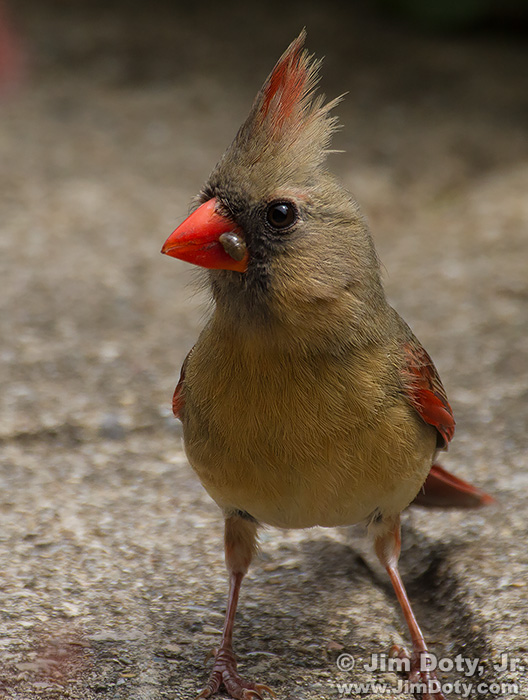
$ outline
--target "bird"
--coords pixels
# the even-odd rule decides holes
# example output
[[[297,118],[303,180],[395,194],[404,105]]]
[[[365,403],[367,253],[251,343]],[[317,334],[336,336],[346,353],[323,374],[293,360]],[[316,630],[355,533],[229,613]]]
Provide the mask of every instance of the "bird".
[[[183,365],[171,406],[182,423],[186,456],[204,487],[222,511],[225,520],[224,549],[230,580],[225,622],[208,681],[196,698],[209,698],[223,688],[234,700],[262,699],[272,688],[239,675],[233,645],[234,622],[241,584],[257,548],[259,527],[266,525],[284,529],[345,526],[364,522],[373,539],[375,552],[388,573],[409,629],[412,645],[409,679],[425,683],[423,700],[444,700],[433,671],[422,670],[421,658],[429,652],[398,571],[401,512],[409,506],[475,508],[491,503],[494,498],[436,464],[437,451],[446,449],[456,429],[453,413],[434,363],[406,323],[388,303],[382,285],[380,264],[369,228],[354,198],[326,168],[332,135],[339,126],[333,111],[342,98],[327,101],[318,91],[320,62],[304,48],[306,33],[303,29],[278,61],[255,98],[249,114],[194,201],[189,215],[166,240],[161,252],[203,268],[211,298],[211,314]]]

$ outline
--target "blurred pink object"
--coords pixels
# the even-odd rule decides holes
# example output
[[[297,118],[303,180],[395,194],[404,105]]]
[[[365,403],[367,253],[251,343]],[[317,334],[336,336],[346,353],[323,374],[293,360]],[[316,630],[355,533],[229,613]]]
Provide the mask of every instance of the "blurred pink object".
[[[9,15],[4,3],[0,0],[0,96],[8,90],[16,86],[21,81],[24,70],[25,57],[20,39],[12,25]]]

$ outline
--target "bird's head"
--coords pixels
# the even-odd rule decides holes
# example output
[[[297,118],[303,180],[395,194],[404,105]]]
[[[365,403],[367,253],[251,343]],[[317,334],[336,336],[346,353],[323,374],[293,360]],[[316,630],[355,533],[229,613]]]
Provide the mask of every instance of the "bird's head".
[[[303,48],[305,34],[304,30],[281,57],[257,96],[247,119],[239,130],[235,139],[213,171],[198,197],[195,209],[165,242],[161,252],[209,269],[209,277],[217,307],[241,321],[259,321],[263,316],[284,326],[309,324],[310,332],[317,332],[318,321],[325,326],[329,314],[343,313],[343,306],[361,316],[368,298],[381,294],[378,263],[368,230],[355,202],[324,167],[331,137],[337,125],[330,111],[340,99],[325,104],[323,96],[314,94],[318,79],[319,64]]]

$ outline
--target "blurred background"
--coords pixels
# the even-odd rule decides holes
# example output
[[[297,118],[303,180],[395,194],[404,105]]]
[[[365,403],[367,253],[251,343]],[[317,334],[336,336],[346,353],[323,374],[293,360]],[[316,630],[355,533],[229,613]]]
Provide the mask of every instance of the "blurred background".
[[[196,288],[191,267],[158,254],[164,239],[186,215],[190,201],[245,118],[257,90],[289,42],[306,26],[310,51],[324,57],[322,88],[329,98],[347,92],[338,112],[342,126],[329,164],[357,197],[370,223],[384,267],[388,295],[436,361],[457,418],[457,434],[444,465],[496,495],[499,504],[477,514],[411,512],[406,516],[402,565],[420,621],[435,653],[484,658],[485,679],[518,682],[519,697],[528,694],[525,673],[493,669],[502,652],[526,659],[527,552],[528,278],[528,10],[526,2],[379,0],[251,4],[201,2],[192,7],[168,1],[2,0],[0,7],[0,648],[0,690],[12,698],[190,698],[205,681],[204,656],[218,642],[226,596],[221,517],[186,464],[179,426],[169,409],[181,362],[208,315],[207,298]],[[337,697],[336,682],[373,679],[359,667],[352,676],[336,669],[335,656],[344,650],[366,660],[407,636],[386,576],[377,568],[361,530],[283,532],[265,529],[261,556],[252,569],[242,595],[237,633],[241,669],[250,670],[287,700]],[[392,673],[376,676],[395,683]]]

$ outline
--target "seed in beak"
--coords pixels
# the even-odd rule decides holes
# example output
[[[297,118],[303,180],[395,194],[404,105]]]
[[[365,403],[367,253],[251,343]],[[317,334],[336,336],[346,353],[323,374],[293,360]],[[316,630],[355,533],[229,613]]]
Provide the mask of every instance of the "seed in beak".
[[[220,235],[218,239],[227,254],[235,260],[238,261],[242,261],[247,252],[247,248],[245,243],[239,235],[233,232],[227,232]]]

